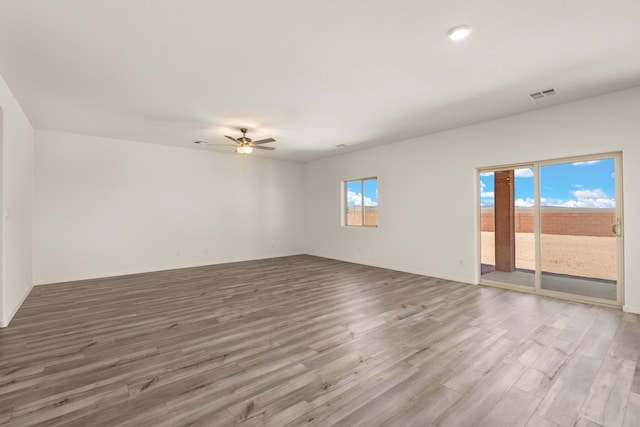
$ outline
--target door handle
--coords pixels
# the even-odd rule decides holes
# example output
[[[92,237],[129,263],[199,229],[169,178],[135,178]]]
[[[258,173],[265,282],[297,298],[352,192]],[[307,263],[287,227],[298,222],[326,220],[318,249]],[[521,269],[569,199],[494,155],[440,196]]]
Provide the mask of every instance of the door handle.
[[[619,218],[616,221],[616,223],[612,225],[612,233],[616,235],[614,236],[621,237],[620,226],[620,224],[621,222]]]

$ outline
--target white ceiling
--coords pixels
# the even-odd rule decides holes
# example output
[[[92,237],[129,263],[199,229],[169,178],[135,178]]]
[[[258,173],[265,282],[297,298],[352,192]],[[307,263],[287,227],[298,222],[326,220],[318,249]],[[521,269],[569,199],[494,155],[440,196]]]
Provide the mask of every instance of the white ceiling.
[[[0,72],[36,128],[56,130],[210,150],[191,143],[194,138],[224,143],[223,134],[240,136],[238,128],[247,126],[253,139],[276,137],[276,151],[258,153],[268,157],[304,161],[431,133],[629,87],[640,85],[640,0],[632,0],[256,0],[0,0]],[[475,29],[468,40],[454,43],[445,36],[449,27],[467,23]],[[527,94],[554,87],[559,94],[534,101]]]

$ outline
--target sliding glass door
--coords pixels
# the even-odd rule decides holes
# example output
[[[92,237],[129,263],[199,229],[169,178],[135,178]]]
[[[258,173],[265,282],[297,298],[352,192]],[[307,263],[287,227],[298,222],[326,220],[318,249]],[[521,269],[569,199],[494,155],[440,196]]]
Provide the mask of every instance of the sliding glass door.
[[[480,279],[481,283],[500,285],[543,294],[613,304],[622,305],[622,221],[620,173],[621,157],[618,153],[567,160],[540,162],[504,168],[486,169],[479,171],[480,194]]]
[[[534,289],[535,285],[535,262],[536,258],[534,226],[534,194],[533,165],[515,168],[490,170],[480,173],[481,195],[481,277],[487,280],[509,283]]]
[[[620,233],[618,222],[616,187],[616,160],[613,156],[594,160],[549,164],[539,166],[541,211],[540,216],[540,257],[541,265],[540,288],[546,290],[602,299],[617,302],[617,238]],[[572,198],[566,198],[567,192]]]

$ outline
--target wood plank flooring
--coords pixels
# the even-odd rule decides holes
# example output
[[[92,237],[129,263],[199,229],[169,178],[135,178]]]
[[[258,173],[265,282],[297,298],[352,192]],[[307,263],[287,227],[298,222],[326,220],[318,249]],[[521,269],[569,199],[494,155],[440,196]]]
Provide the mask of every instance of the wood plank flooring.
[[[475,286],[309,256],[297,256],[35,287],[9,327],[0,331],[0,426],[194,426],[331,426],[640,426],[640,316],[605,308],[481,286]]]

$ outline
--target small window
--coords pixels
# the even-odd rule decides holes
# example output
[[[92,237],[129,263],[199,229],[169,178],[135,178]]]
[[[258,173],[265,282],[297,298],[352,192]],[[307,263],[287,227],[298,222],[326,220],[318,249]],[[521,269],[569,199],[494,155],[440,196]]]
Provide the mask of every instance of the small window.
[[[376,177],[347,181],[344,182],[345,205],[345,213],[344,224],[348,226],[378,227],[378,181]]]

